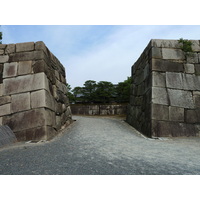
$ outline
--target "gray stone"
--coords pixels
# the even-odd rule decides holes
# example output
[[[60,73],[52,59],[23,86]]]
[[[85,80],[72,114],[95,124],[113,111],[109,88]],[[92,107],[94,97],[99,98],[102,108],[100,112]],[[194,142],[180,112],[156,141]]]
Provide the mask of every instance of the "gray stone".
[[[170,106],[169,109],[169,120],[172,121],[180,122],[184,122],[184,108],[176,107],[174,107]]]
[[[21,61],[20,63],[19,61],[19,65],[18,69],[19,67],[18,71],[18,75],[23,75],[30,74],[32,71],[32,61]]]
[[[192,52],[186,54],[186,59],[187,63],[198,63],[198,54],[196,53],[190,53]]]
[[[195,64],[195,73],[196,75],[200,75],[200,64]]]
[[[0,55],[0,63],[3,63],[8,62],[9,58],[9,56],[7,55]]]
[[[194,74],[195,73],[194,64],[184,64],[185,72],[186,73],[190,74]]]
[[[157,39],[153,39],[152,41],[151,39],[152,46],[158,47],[169,48],[180,48],[181,46],[181,44],[179,44],[178,40],[167,40]]]
[[[166,88],[154,87],[152,87],[152,103],[165,105],[169,105],[168,97]]]
[[[44,108],[39,108],[41,109],[34,109],[17,113],[13,114],[10,116],[4,117],[3,122],[3,124],[7,124],[14,132],[22,130],[30,129],[32,128],[44,126],[47,124],[51,124],[50,123],[46,121],[47,116],[48,114]],[[7,103],[6,105],[8,105]]]
[[[153,71],[168,72],[184,72],[183,64],[178,62],[175,62],[167,60],[156,59],[152,59],[152,69]]]
[[[34,50],[34,42],[29,42],[25,43],[17,43],[16,46],[16,52],[19,52],[32,51]]]
[[[178,49],[162,48],[162,53],[163,59],[176,60],[181,60],[185,59],[185,56],[182,50]]]
[[[6,105],[1,105],[0,108],[0,116],[9,115],[10,113],[10,104],[4,104]]]
[[[29,110],[30,108],[30,94],[29,92],[27,93],[18,94],[14,95],[11,95],[11,100],[12,98],[11,105],[11,113],[13,113],[21,111]]]
[[[200,123],[200,110],[198,109],[194,109],[196,110],[186,110],[186,123]]]
[[[169,120],[169,110],[168,106],[166,106],[158,104],[152,104],[152,117],[150,118],[157,120]]]
[[[17,142],[17,139],[15,135],[11,129],[7,126],[6,125],[4,126],[0,126],[0,147],[11,144]]]
[[[3,84],[0,84],[0,98],[3,94]]]
[[[195,89],[200,88],[199,83],[198,85],[198,80],[196,76],[191,74],[184,74],[183,77],[183,89],[188,90],[197,90]]]
[[[4,54],[4,50],[0,49],[0,55],[3,55]]]
[[[183,82],[182,73],[168,72],[166,72],[166,84],[167,88],[183,89]]]
[[[11,97],[9,96],[1,96],[0,99],[0,105],[3,105],[11,102]]]
[[[161,48],[153,47],[152,48],[150,52],[152,58],[162,58]]]
[[[15,51],[15,44],[8,44],[5,50],[6,55],[7,54],[14,53]]]
[[[189,91],[179,90],[171,89],[167,89],[169,97],[170,104],[171,106],[187,108],[194,108],[194,104],[192,96],[192,93]]]
[[[152,86],[155,87],[166,87],[166,77],[165,73],[156,72],[152,72]]]
[[[199,53],[200,49],[200,45],[198,40],[190,40],[192,43],[192,50],[194,51],[198,51]]]
[[[193,96],[195,107],[196,108],[200,108],[200,92],[193,92]]]
[[[4,64],[3,77],[4,78],[12,77],[17,76],[18,63],[16,62],[12,62],[10,63],[6,63]]]
[[[3,94],[6,95],[19,93],[32,91],[42,89],[47,89],[45,90],[49,91],[49,84],[46,75],[43,73],[38,73],[36,74],[29,75],[23,76],[19,76],[15,78],[5,79],[4,82],[4,89]]]
[[[32,108],[36,108],[45,107],[50,109],[54,111],[55,111],[55,104],[54,100],[55,101],[49,92],[43,89],[44,90],[40,90],[33,92],[31,92],[31,106]]]

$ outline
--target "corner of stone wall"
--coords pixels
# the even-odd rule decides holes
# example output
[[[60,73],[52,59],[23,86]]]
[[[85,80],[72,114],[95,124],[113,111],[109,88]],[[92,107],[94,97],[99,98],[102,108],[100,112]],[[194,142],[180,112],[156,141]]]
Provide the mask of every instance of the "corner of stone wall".
[[[51,139],[66,123],[69,124],[72,119],[69,101],[67,95],[67,91],[65,75],[65,69],[59,61],[48,49],[43,42],[27,42],[29,43],[5,44],[0,44],[0,125],[9,125],[19,140],[28,140]]]

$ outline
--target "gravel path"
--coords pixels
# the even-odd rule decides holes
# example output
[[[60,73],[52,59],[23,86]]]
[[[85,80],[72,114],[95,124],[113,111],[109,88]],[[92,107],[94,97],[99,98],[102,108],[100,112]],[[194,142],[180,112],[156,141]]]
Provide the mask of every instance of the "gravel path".
[[[75,122],[61,134],[52,141],[38,144],[18,144],[12,147],[0,149],[0,174],[23,174],[27,175],[32,174],[63,174],[79,175],[83,174],[88,175],[114,175],[155,174],[200,174],[200,138],[175,138],[159,140],[148,139],[141,136],[137,131],[122,120],[116,118],[102,117],[88,117],[74,116]]]

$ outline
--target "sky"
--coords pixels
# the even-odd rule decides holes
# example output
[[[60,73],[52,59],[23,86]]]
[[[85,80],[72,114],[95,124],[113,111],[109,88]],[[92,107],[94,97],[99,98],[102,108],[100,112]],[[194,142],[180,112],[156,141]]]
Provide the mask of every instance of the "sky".
[[[71,86],[73,88],[77,86],[82,86],[86,80],[104,81],[108,81],[116,84],[125,80],[131,75],[131,67],[141,54],[151,39],[178,39],[182,38],[187,39],[200,39],[200,25],[116,25],[2,25],[0,30],[3,32],[3,44],[14,43],[43,41],[49,49],[62,63],[66,70],[67,81]]]

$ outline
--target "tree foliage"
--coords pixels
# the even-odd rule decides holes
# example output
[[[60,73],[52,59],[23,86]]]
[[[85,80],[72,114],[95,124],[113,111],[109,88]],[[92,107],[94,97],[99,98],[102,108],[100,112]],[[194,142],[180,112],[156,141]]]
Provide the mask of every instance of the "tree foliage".
[[[0,32],[0,44],[2,44],[2,32]]]
[[[129,77],[123,82],[121,82],[116,85],[112,84],[111,82],[103,81],[97,82],[93,80],[88,80],[84,83],[84,87],[76,87],[68,92],[68,95],[71,103],[90,103],[88,104],[95,103],[110,103],[114,102],[121,103],[129,102],[131,78]]]

